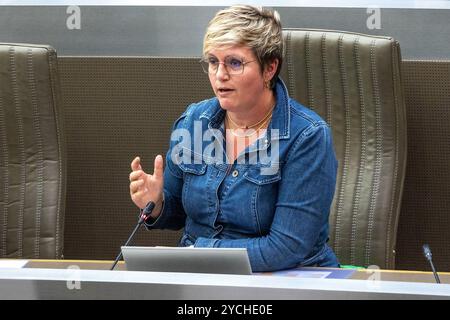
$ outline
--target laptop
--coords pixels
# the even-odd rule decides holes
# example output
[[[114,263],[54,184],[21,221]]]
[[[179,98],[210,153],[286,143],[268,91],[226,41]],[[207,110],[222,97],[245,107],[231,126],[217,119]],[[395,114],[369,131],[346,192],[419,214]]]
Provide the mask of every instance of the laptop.
[[[252,272],[246,248],[206,248],[184,247],[148,247],[122,246],[121,248],[127,270],[132,271],[178,272],[195,273],[235,274],[242,275],[250,275]]]

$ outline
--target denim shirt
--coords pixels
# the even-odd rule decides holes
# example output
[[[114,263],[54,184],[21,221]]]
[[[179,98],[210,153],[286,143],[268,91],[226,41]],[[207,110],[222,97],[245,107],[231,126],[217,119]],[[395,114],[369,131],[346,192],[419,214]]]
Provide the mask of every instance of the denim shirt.
[[[326,266],[335,267],[339,265],[336,256],[327,244],[329,227],[329,212],[335,188],[337,166],[330,129],[317,114],[290,98],[282,80],[278,79],[275,88],[276,104],[267,132],[243,151],[233,163],[226,162],[224,125],[225,112],[220,106],[218,100],[214,98],[190,105],[174,125],[164,173],[164,202],[161,216],[146,224],[148,229],[153,228],[178,230],[185,227],[179,246],[239,248],[246,248],[253,272],[280,270],[300,266]]]

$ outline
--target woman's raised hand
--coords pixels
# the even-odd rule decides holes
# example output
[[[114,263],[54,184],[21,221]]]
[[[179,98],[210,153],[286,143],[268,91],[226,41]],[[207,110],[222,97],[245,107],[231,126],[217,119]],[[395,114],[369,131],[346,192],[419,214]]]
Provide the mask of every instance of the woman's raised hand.
[[[142,169],[140,157],[136,157],[131,163],[131,169],[132,171],[129,176],[130,184],[130,193],[132,201],[140,208],[143,209],[151,200],[156,204],[151,216],[155,218],[160,214],[163,200],[163,188],[164,184],[163,175],[163,159],[161,155],[156,155],[154,162],[154,169],[153,174],[148,174]]]

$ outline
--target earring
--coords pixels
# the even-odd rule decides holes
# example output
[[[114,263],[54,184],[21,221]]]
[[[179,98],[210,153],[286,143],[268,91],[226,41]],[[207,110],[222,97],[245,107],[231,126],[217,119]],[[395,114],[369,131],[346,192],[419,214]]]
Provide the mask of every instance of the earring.
[[[265,88],[270,89],[270,80],[265,80],[264,84]]]

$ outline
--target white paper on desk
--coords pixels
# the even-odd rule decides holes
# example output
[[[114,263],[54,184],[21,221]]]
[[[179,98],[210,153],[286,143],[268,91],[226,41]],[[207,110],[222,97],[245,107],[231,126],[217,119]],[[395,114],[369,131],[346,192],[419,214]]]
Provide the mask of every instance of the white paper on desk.
[[[28,261],[29,260],[15,259],[0,259],[0,269],[18,269],[23,268]]]
[[[276,272],[261,273],[261,275],[282,276],[301,278],[324,278],[328,277],[331,273],[332,272],[324,271],[309,271],[311,270],[305,271],[307,270],[291,269],[293,270],[274,271]]]

